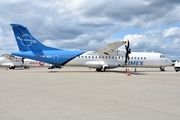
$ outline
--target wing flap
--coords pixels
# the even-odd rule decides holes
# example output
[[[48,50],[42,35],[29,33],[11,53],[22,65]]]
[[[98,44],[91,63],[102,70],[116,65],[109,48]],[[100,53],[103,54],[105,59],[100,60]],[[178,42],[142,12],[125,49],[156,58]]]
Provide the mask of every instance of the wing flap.
[[[97,54],[101,55],[106,54],[106,55],[110,55],[117,49],[123,45],[126,44],[126,41],[119,41],[111,43],[104,47],[96,51]]]

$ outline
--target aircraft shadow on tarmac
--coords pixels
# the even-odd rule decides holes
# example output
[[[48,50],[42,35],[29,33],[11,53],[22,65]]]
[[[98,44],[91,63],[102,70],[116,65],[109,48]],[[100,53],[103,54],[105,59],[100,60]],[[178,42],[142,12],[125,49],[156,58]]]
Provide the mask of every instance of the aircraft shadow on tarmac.
[[[68,74],[75,73],[90,73],[88,74],[95,73],[101,74],[112,73],[123,74],[127,74],[127,72],[126,71],[122,71],[110,70],[106,70],[106,72],[102,72],[90,71],[48,71],[48,73],[70,73]],[[147,74],[139,72],[130,72],[130,74],[137,75],[147,75]]]
[[[108,72],[111,73],[109,72],[114,73],[125,74],[129,73],[126,71],[120,71],[110,70],[105,72]],[[128,72],[131,74],[136,75],[147,75],[147,74],[139,72]]]

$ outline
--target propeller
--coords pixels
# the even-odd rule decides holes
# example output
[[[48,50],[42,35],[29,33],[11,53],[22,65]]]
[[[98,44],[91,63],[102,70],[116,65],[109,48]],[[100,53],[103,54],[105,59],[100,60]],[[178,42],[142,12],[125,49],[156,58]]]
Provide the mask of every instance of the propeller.
[[[126,50],[125,61],[125,65],[130,58],[129,55],[131,53],[131,49],[129,48],[130,44],[128,39],[127,44],[128,45],[125,45]]]

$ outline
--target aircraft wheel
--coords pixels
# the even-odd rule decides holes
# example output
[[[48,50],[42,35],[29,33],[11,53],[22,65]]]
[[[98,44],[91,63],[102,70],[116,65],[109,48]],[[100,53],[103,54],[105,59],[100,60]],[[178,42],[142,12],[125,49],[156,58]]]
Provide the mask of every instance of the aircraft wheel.
[[[105,72],[106,71],[106,67],[102,67],[101,70],[101,72]]]
[[[165,71],[165,69],[161,69],[161,71]]]
[[[48,69],[53,69],[55,67],[53,66],[49,66]]]
[[[97,67],[96,71],[99,72],[102,70],[98,68]]]
[[[9,66],[9,69],[15,69],[15,66]]]
[[[160,71],[165,71],[164,67],[160,67]]]

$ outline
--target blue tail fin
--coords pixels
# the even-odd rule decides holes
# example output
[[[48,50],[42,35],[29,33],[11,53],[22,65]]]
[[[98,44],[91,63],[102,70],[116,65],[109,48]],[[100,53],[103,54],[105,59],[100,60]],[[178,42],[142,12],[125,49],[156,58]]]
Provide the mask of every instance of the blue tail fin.
[[[16,24],[10,24],[12,27],[17,43],[20,51],[28,51],[39,52],[45,50],[60,50],[60,49],[49,47],[44,45],[33,37],[30,33],[27,28],[22,25]]]

